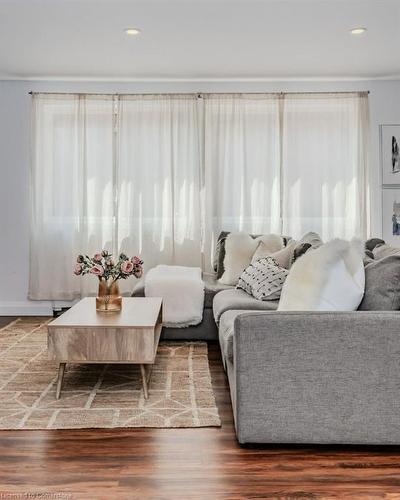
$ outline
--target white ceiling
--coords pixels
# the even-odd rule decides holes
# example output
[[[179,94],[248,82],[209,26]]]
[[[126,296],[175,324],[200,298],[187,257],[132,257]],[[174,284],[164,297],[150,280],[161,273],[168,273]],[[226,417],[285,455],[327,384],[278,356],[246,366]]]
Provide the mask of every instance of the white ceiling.
[[[303,79],[392,78],[400,76],[400,0],[130,0],[0,0],[0,79],[99,79],[103,80],[170,79]],[[356,26],[367,26],[368,32],[360,37],[351,36],[348,30]],[[125,36],[123,29],[130,26],[139,27],[143,33],[136,37]]]

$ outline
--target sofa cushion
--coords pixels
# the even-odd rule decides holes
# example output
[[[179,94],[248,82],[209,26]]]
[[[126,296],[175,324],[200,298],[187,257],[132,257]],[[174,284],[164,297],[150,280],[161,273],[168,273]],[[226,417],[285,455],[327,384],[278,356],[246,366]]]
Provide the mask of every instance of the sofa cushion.
[[[225,359],[233,363],[233,342],[234,324],[236,317],[244,312],[243,310],[229,310],[222,314],[219,325],[219,341],[224,364],[225,366]]]
[[[361,310],[369,310],[373,311],[380,310],[400,310],[400,253],[396,254],[392,254],[378,260],[371,260],[365,267],[365,291],[363,299],[358,309]]]
[[[233,286],[221,284],[217,279],[215,275],[208,275],[204,274],[203,279],[205,287],[204,289],[205,293],[204,302],[204,308],[208,308],[212,309],[213,305],[213,300],[216,294],[223,290],[232,289]]]
[[[214,298],[213,307],[215,321],[218,323],[220,318],[223,313],[229,310],[241,310],[245,311],[250,310],[276,310],[278,306],[278,301],[261,301],[254,298],[242,290],[238,289],[231,289],[227,290],[220,291]]]
[[[394,247],[388,244],[380,244],[376,246],[375,246],[372,252],[373,252],[374,258],[376,260],[382,259],[389,256],[395,255],[399,255],[400,253],[400,248]]]

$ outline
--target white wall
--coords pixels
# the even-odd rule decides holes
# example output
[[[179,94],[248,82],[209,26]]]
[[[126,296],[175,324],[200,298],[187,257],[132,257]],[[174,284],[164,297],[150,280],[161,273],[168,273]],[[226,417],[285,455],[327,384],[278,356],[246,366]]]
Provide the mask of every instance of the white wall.
[[[337,91],[370,90],[371,139],[371,234],[381,236],[381,200],[379,158],[379,125],[387,123],[400,123],[400,81],[324,82],[272,82],[268,83],[256,82],[252,83],[218,82],[181,82],[117,83],[95,82],[46,82],[0,81],[0,167],[1,171],[0,200],[0,315],[51,314],[51,303],[27,301],[29,266],[29,185],[30,151],[30,100],[29,91],[102,92],[225,92],[318,91]]]

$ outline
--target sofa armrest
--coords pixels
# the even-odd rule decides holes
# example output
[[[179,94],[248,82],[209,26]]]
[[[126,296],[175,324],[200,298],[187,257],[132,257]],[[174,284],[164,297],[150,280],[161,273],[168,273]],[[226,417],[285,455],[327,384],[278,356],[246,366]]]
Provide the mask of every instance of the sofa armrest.
[[[234,357],[236,425],[239,442],[312,443],[344,443],[399,444],[400,439],[400,312],[396,311],[358,312],[252,312],[240,314],[235,320],[233,345]]]

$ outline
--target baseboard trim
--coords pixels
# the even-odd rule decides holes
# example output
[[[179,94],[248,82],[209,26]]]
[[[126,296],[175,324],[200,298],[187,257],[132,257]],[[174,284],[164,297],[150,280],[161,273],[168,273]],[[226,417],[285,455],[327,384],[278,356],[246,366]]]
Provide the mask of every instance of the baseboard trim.
[[[53,316],[53,306],[52,302],[42,301],[12,301],[0,301],[0,316]]]

